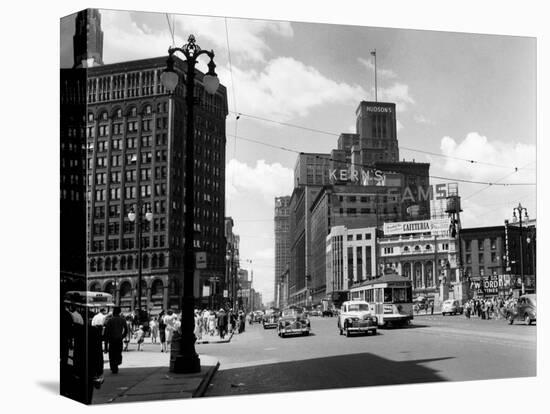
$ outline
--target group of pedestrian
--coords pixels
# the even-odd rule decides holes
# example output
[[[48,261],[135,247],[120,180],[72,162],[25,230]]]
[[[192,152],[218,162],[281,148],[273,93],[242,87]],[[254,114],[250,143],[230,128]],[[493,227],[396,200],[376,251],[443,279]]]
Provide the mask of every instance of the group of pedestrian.
[[[496,319],[505,317],[505,312],[507,301],[500,297],[494,297],[490,298],[471,299],[466,302],[464,306],[464,313],[467,318],[474,316],[478,317],[481,319]]]
[[[218,336],[223,340],[228,333],[242,333],[245,329],[245,315],[243,311],[239,311],[237,312],[232,309],[226,310],[222,308],[217,311],[211,309],[195,310],[195,324],[194,333],[197,339],[200,340],[207,336]]]

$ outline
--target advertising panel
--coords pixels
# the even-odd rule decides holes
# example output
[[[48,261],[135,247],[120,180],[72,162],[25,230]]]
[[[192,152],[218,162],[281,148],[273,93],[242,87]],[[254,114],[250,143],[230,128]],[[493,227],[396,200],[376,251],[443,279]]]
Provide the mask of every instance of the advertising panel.
[[[402,222],[384,223],[383,231],[385,236],[407,234],[427,233],[428,232],[433,235],[442,236],[446,236],[449,234],[450,218],[443,218],[441,219],[423,220]]]

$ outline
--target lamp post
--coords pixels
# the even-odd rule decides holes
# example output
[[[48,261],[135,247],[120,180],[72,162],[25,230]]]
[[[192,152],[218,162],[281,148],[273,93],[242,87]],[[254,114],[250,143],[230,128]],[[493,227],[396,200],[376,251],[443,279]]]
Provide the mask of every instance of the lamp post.
[[[530,247],[531,248],[532,268],[531,267],[533,277],[536,282],[536,254],[535,256],[536,251],[535,242],[536,234],[533,229],[533,232],[529,232],[528,236],[526,239],[526,241]]]
[[[185,77],[186,94],[185,98],[187,115],[186,123],[185,178],[185,190],[184,203],[185,207],[184,220],[184,269],[181,336],[177,353],[171,365],[171,371],[178,373],[191,373],[200,372],[200,360],[195,350],[194,319],[194,272],[195,268],[194,245],[194,168],[195,158],[194,153],[195,149],[194,140],[194,108],[195,66],[200,55],[207,55],[210,59],[208,65],[209,71],[203,78],[203,83],[205,90],[212,95],[218,90],[219,80],[215,72],[214,52],[203,50],[195,43],[195,36],[189,35],[188,43],[180,47],[169,47],[168,52],[167,67],[161,76],[161,82],[170,93],[176,89],[179,81],[179,75],[175,72],[173,53],[180,52],[185,56],[187,65]]]
[[[518,203],[518,207],[513,208],[513,221],[516,222],[519,218],[520,238],[520,266],[521,288],[522,294],[525,294],[524,269],[523,266],[523,242],[522,227],[523,219],[528,220],[528,216],[527,209],[521,206],[521,203]],[[517,212],[517,217],[516,215]]]
[[[135,209],[133,207],[128,214],[128,219],[132,222],[136,223],[137,242],[138,254],[138,278],[137,289],[138,293],[137,298],[137,309],[139,314],[137,318],[140,318],[142,309],[141,305],[142,281],[142,245],[141,241],[142,237],[142,225],[144,222],[144,217],[147,222],[149,222],[153,219],[153,215],[148,205],[145,214],[143,214],[143,204],[139,199]]]

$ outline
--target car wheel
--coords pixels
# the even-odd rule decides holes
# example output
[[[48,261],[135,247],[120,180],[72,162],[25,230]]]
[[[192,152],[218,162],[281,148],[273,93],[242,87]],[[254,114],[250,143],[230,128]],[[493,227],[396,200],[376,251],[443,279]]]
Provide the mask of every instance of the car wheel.
[[[351,335],[350,331],[347,329],[345,329],[345,335],[346,337],[350,337]]]
[[[309,336],[310,332],[308,331],[304,332],[305,337],[306,336]]]
[[[372,331],[372,335],[375,336],[377,335],[377,330],[376,329]]]
[[[529,325],[531,325],[532,321],[529,315],[530,314],[526,314],[524,319],[526,324]]]
[[[511,326],[513,323],[514,319],[512,315],[509,315],[508,318],[508,322]]]

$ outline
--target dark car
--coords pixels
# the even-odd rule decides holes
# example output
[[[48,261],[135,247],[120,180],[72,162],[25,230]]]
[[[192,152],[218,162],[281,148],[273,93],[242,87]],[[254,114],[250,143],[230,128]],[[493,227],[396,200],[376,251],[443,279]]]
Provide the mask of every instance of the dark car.
[[[275,328],[277,328],[279,319],[280,316],[278,311],[272,310],[268,310],[262,317],[262,324],[264,329]]]
[[[295,309],[284,309],[278,323],[278,329],[277,327],[278,334],[281,338],[290,335],[309,335],[311,327],[310,322],[305,312],[301,312]]]
[[[322,312],[322,316],[325,317],[330,317],[334,316],[334,314],[332,310],[328,309],[323,311]]]
[[[507,319],[510,325],[516,320],[523,320],[528,325],[537,320],[536,319],[536,294],[527,294],[519,297],[517,303],[509,308],[507,314]]]

